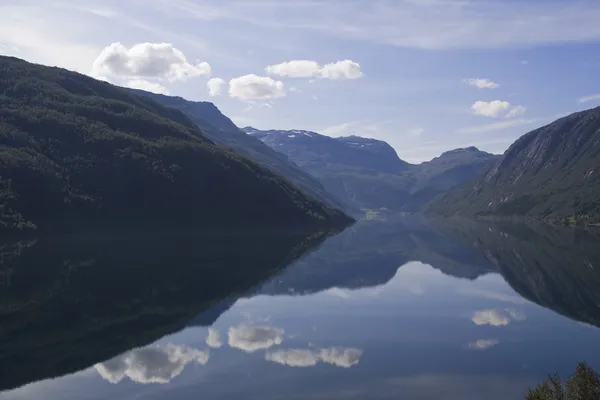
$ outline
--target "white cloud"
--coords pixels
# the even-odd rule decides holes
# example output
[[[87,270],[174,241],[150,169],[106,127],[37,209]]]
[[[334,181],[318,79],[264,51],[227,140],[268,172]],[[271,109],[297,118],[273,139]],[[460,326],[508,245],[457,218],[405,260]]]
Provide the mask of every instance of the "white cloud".
[[[362,354],[362,350],[351,348],[332,347],[315,350],[301,349],[283,349],[266,352],[265,359],[276,363],[293,367],[310,367],[315,366],[320,362],[329,364],[344,368],[349,368],[359,363]]]
[[[472,86],[474,86],[480,89],[494,89],[499,87],[499,85],[491,80],[486,78],[468,78],[470,79],[465,79],[462,81]]]
[[[183,81],[198,76],[211,75],[211,66],[205,62],[194,65],[188,62],[186,56],[179,50],[169,43],[140,43],[128,48],[117,42],[105,47],[93,63],[92,72],[94,76],[146,78],[155,78],[170,81]]]
[[[126,377],[135,382],[144,384],[151,383],[165,384],[181,373],[187,364],[194,363],[204,365],[209,361],[209,352],[188,347],[169,344],[165,346],[146,347],[130,351],[103,363],[96,364],[95,368],[100,375],[106,380],[114,384],[119,382]]]
[[[512,309],[488,309],[474,312],[471,319],[477,325],[505,326],[509,324],[513,321],[522,321],[526,319],[525,315],[516,311]]]
[[[212,78],[207,81],[207,86],[209,93],[210,96],[217,96],[221,95],[222,91],[223,88],[227,85],[226,81],[220,78]]]
[[[209,328],[208,333],[206,340],[206,344],[210,347],[215,348],[220,348],[223,344],[218,330],[213,328]]]
[[[155,93],[168,95],[169,93],[168,89],[161,85],[157,83],[141,79],[134,79],[126,82],[125,86],[135,89],[143,90]],[[97,79],[108,80],[107,78],[101,79],[105,77],[97,77]]]
[[[579,98],[578,101],[579,103],[583,103],[587,102],[600,100],[600,94],[592,94],[594,95],[590,95]]]
[[[356,62],[349,60],[344,60],[333,63],[327,64],[321,69],[319,76],[325,78],[334,80],[349,79],[355,79],[359,78],[363,76],[360,65]]]
[[[239,349],[248,352],[253,352],[259,350],[267,349],[275,345],[278,345],[282,343],[284,338],[284,330],[282,329],[266,326],[256,326],[241,325],[241,326],[228,328],[228,342],[230,347]]]
[[[266,72],[273,75],[295,78],[320,78],[334,80],[346,80],[357,79],[363,76],[361,69],[360,64],[351,60],[344,60],[322,66],[315,61],[307,60],[294,60],[277,64],[266,67]]]
[[[316,61],[304,60],[294,60],[269,66],[265,69],[268,74],[296,78],[310,78],[318,75],[322,67]]]
[[[509,110],[511,106],[509,102],[505,101],[497,100],[487,102],[483,101],[476,101],[471,107],[473,114],[481,116],[492,117],[498,117],[503,114]]]
[[[499,341],[495,339],[479,339],[478,341],[472,342],[468,344],[468,347],[475,350],[485,350],[495,346],[499,343]]]
[[[523,106],[514,106],[505,116],[505,118],[515,118],[524,115],[527,110],[527,108]]]
[[[503,121],[487,124],[457,129],[457,133],[466,135],[473,134],[478,134],[491,132],[498,131],[514,127],[525,125],[530,125],[535,123],[539,121],[538,119],[512,119],[514,120]]]
[[[249,74],[241,77],[235,78],[230,80],[229,95],[243,100],[260,100],[278,98],[285,96],[285,88],[283,82],[274,80],[269,77],[258,76],[253,74]]]

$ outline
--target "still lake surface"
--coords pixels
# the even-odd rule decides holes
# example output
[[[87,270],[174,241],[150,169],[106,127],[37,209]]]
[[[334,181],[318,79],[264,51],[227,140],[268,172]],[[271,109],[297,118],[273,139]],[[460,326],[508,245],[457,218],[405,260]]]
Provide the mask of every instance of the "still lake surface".
[[[495,223],[468,221],[428,221],[418,217],[391,217],[360,222],[335,236],[271,233],[224,235],[173,233],[134,235],[99,235],[3,240],[0,253],[0,400],[13,399],[408,399],[522,399],[527,389],[554,371],[568,376],[580,359],[600,369],[600,236],[597,232],[535,224]]]

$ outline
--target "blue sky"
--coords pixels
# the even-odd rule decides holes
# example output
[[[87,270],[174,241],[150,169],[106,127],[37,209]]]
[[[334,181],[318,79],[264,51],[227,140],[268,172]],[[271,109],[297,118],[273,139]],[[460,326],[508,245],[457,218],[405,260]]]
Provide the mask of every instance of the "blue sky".
[[[243,0],[81,0],[11,1],[0,2],[0,53],[76,70],[117,84],[145,88],[191,99],[212,101],[240,126],[250,125],[263,129],[307,129],[334,136],[353,134],[387,140],[404,160],[415,162],[431,159],[446,150],[473,145],[490,152],[501,153],[520,135],[568,113],[600,105],[600,23],[600,2],[593,0],[542,0],[530,1],[502,0]],[[214,97],[209,94],[209,79]]]

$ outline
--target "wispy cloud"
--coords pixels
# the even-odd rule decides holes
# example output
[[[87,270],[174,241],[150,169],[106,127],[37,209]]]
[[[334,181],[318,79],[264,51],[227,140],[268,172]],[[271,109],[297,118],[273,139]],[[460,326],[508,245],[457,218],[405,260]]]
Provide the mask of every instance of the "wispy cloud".
[[[590,95],[579,98],[578,101],[580,103],[585,103],[587,102],[600,100],[600,94],[592,94],[594,95]]]
[[[480,89],[494,89],[499,87],[499,84],[489,79],[485,78],[467,78],[469,79],[464,79],[463,82],[469,85],[476,87]]]
[[[186,0],[176,0],[168,3],[172,9],[181,9],[199,19],[228,19],[268,28],[316,30],[343,37],[387,43],[396,46],[429,49],[518,47],[600,39],[600,25],[596,23],[600,16],[600,3],[589,0],[574,2],[549,2],[544,4],[544,13],[540,15],[538,2],[521,2],[517,8],[511,2],[493,1],[419,0],[361,0],[350,2],[343,0],[331,0],[326,2],[314,0],[293,0],[282,2],[263,0],[225,2],[213,0],[198,5]]]
[[[539,121],[538,119],[515,119],[511,120],[502,121],[488,124],[479,125],[468,127],[458,129],[456,132],[460,134],[466,135],[486,133],[490,132],[499,131],[519,126],[531,125]]]

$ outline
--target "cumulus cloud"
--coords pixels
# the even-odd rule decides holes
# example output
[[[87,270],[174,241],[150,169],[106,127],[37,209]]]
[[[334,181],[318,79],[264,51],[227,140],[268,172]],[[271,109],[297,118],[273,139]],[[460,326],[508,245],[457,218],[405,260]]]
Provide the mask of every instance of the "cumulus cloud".
[[[169,93],[168,89],[161,85],[157,83],[141,79],[128,80],[125,85],[130,88],[143,90],[155,93],[168,95]]]
[[[476,115],[490,117],[498,117],[503,114],[509,110],[511,106],[509,102],[505,101],[497,100],[487,102],[483,101],[476,101],[471,107],[472,112]]]
[[[93,63],[92,74],[98,76],[128,78],[155,78],[170,81],[183,81],[198,76],[211,75],[211,66],[205,62],[194,64],[189,63],[185,55],[170,43],[140,43],[128,48],[117,42],[105,47]]]
[[[248,352],[253,352],[259,350],[267,349],[275,345],[282,344],[284,337],[285,330],[268,326],[255,326],[241,325],[237,327],[231,327],[228,331],[228,342],[230,347],[239,349]]]
[[[293,367],[311,367],[316,365],[321,362],[344,368],[349,368],[359,363],[362,354],[362,350],[351,348],[332,347],[317,350],[299,349],[283,349],[266,352],[265,359],[276,363]]]
[[[491,80],[486,78],[470,78],[468,79],[464,79],[463,82],[472,86],[476,87],[480,89],[494,89],[499,87],[499,84],[498,84]]]
[[[487,102],[485,101],[477,101],[470,107],[474,115],[497,118],[503,116],[507,118],[513,118],[521,116],[526,112],[527,108],[519,105],[517,106],[512,106],[508,101],[496,100]]]
[[[516,311],[512,309],[489,309],[474,312],[471,319],[476,325],[505,326],[509,324],[513,321],[521,321],[526,319],[525,315]]]
[[[266,72],[273,75],[296,78],[311,78],[318,75],[322,67],[316,61],[304,60],[294,60],[277,64],[266,67]]]
[[[208,333],[208,335],[206,339],[206,343],[209,347],[216,348],[220,348],[223,344],[218,330],[213,328],[209,328]]]
[[[218,96],[222,94],[222,92],[223,88],[227,85],[226,81],[220,78],[212,78],[207,81],[207,86],[209,93],[210,96]]]
[[[293,60],[290,61],[268,66],[266,70],[268,74],[294,78],[320,78],[334,80],[346,80],[357,79],[363,76],[361,69],[360,64],[351,60],[344,60],[322,66],[315,61],[307,60]]]
[[[144,384],[152,383],[165,384],[177,376],[182,372],[186,365],[193,363],[204,365],[209,361],[209,352],[189,347],[169,344],[165,346],[147,347],[133,350],[123,354],[108,361],[94,365],[97,372],[106,380],[114,384],[118,383],[125,378],[129,378],[131,381]]]
[[[263,100],[277,98],[285,96],[285,88],[283,82],[274,80],[269,77],[258,76],[253,74],[249,74],[238,78],[231,79],[229,83],[229,96],[244,100]]]
[[[470,349],[477,350],[485,350],[490,348],[498,344],[499,342],[498,340],[492,339],[479,339],[479,340],[469,343],[468,346]]]

